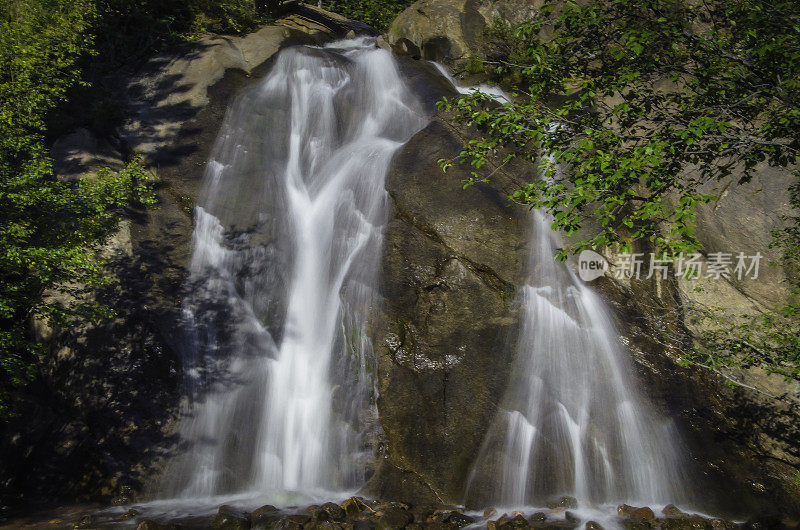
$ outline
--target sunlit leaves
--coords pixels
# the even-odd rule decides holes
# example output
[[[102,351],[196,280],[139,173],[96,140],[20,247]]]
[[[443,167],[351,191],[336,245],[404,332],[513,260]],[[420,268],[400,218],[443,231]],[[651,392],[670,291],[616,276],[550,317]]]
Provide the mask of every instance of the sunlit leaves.
[[[515,29],[499,24],[488,34],[502,54],[488,59],[496,78],[516,93],[515,104],[498,106],[475,94],[439,106],[464,123],[475,126],[481,135],[467,144],[457,160],[479,166],[499,166],[511,156],[539,162],[540,178],[510,194],[513,201],[550,212],[554,228],[571,235],[591,225],[595,230],[559,252],[561,260],[571,251],[612,246],[628,252],[635,242],[647,241],[654,252],[672,254],[699,250],[700,244],[695,233],[697,208],[717,200],[714,190],[723,178],[726,185],[749,182],[764,165],[795,169],[800,151],[800,4],[794,1],[720,0],[693,3],[676,0],[586,1],[546,2],[538,16]],[[684,362],[702,364],[719,371],[720,367],[760,366],[791,378],[800,378],[800,304],[793,302],[775,314],[754,318],[747,324],[723,325],[705,337],[705,345],[687,353]],[[783,266],[800,279],[800,218],[787,215],[773,232],[775,246],[783,249]],[[800,186],[793,187],[792,206],[800,210]],[[714,310],[702,318],[720,319],[720,313]]]
[[[512,195],[513,200],[555,213],[556,227],[572,234],[590,217],[601,230],[595,237],[575,242],[573,250],[645,239],[669,253],[699,248],[694,232],[695,208],[716,198],[705,190],[709,184],[734,173],[744,183],[762,162],[782,166],[796,163],[799,146],[800,11],[794,3],[720,0],[693,5],[675,0],[622,1],[616,2],[546,2],[539,15],[516,29],[499,24],[489,33],[506,55],[489,61],[496,66],[497,78],[518,93],[514,105],[497,106],[478,95],[443,101],[439,107],[479,130],[483,136],[468,143],[459,159],[480,168],[501,153],[533,160],[546,155],[549,161],[541,179]]]
[[[66,99],[69,89],[81,83],[80,61],[92,54],[92,39],[88,31],[95,18],[92,4],[87,1],[10,0],[0,10],[0,416],[13,413],[19,389],[37,374],[37,358],[44,350],[30,335],[30,319],[34,315],[52,319],[63,326],[75,321],[109,317],[109,310],[80,297],[108,280],[98,251],[107,236],[116,228],[125,208],[131,206],[141,207],[153,204],[151,177],[136,158],[120,171],[103,170],[91,178],[67,181],[55,177],[45,144],[46,124],[50,112]],[[75,303],[46,303],[41,296],[48,289],[60,291]]]

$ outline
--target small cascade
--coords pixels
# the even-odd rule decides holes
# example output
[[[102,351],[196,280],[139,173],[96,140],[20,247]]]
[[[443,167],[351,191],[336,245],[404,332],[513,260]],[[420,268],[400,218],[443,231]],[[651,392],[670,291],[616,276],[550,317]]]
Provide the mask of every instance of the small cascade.
[[[322,495],[356,488],[363,484],[366,464],[374,452],[365,439],[365,432],[376,427],[371,347],[366,332],[366,320],[373,300],[385,217],[385,177],[393,153],[430,120],[425,110],[406,86],[390,53],[375,47],[372,39],[358,38],[319,47],[296,47],[281,51],[269,75],[238,98],[226,117],[206,170],[203,195],[196,209],[190,277],[183,310],[189,334],[185,342],[185,370],[192,391],[180,429],[182,448],[167,470],[158,495],[162,498],[196,499],[253,492],[268,498],[285,499],[287,494]]]
[[[641,505],[661,505],[686,500],[686,485],[679,438],[672,424],[659,418],[639,392],[630,362],[605,305],[567,266],[553,259],[559,243],[547,217],[534,211],[533,242],[529,266],[530,278],[521,293],[524,315],[508,389],[470,478],[467,495],[467,503],[506,506],[542,506],[546,501],[566,495],[575,497],[585,506],[624,502]]]

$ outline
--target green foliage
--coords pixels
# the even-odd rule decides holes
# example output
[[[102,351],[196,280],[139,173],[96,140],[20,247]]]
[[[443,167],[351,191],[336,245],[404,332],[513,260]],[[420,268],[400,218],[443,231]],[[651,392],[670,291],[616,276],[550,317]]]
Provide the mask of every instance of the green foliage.
[[[483,136],[468,143],[460,157],[476,169],[469,184],[481,178],[476,170],[492,160],[500,165],[517,156],[539,162],[545,177],[513,193],[513,200],[552,212],[555,226],[571,236],[590,219],[602,228],[595,234],[573,244],[573,251],[619,243],[624,250],[636,239],[648,239],[657,251],[680,252],[699,248],[694,232],[696,205],[716,200],[709,186],[719,179],[733,175],[740,183],[750,179],[761,163],[784,167],[796,163],[800,142],[800,9],[795,1],[719,0],[697,3],[674,0],[623,0],[612,2],[595,0],[587,2],[546,2],[538,16],[517,28],[496,27],[493,36],[504,42],[499,56],[488,59],[496,79],[512,85],[518,102],[500,107],[479,94],[441,102],[440,107],[479,129]]]
[[[413,0],[401,0],[397,1],[387,0],[331,0],[323,2],[324,8],[338,13],[352,19],[364,22],[379,30],[384,30],[388,28],[395,17],[413,2]]]
[[[13,414],[19,397],[19,389],[37,376],[37,357],[43,353],[40,345],[34,343],[27,330],[34,315],[44,318],[58,317],[58,324],[66,324],[71,316],[103,316],[109,312],[79,302],[80,295],[103,283],[102,262],[96,254],[108,233],[116,227],[124,208],[133,202],[138,206],[153,204],[149,177],[135,158],[120,172],[102,171],[93,178],[69,182],[55,178],[45,142],[46,125],[49,114],[66,99],[70,89],[81,82],[80,62],[92,52],[93,39],[90,29],[96,20],[93,5],[87,0],[11,0],[0,12],[0,416]],[[58,289],[76,303],[44,306],[41,295],[48,289]]]
[[[538,16],[517,28],[499,23],[486,34],[496,52],[483,63],[492,69],[493,78],[514,90],[516,103],[500,106],[480,94],[440,102],[440,108],[453,113],[456,119],[475,126],[483,135],[468,142],[459,159],[475,168],[465,187],[486,178],[479,170],[488,163],[498,167],[519,156],[539,163],[544,177],[512,193],[512,200],[548,211],[553,217],[553,227],[572,235],[590,222],[599,230],[558,253],[563,260],[568,252],[617,244],[624,252],[638,239],[648,239],[655,252],[678,253],[701,248],[694,232],[696,206],[716,200],[711,190],[723,178],[744,184],[765,164],[794,170],[800,150],[800,4],[794,1],[730,0],[687,2],[676,0],[547,1]],[[800,304],[794,302],[769,315],[733,316],[721,308],[686,308],[710,330],[682,359],[715,370],[736,385],[725,369],[758,366],[789,378],[800,379]],[[789,216],[773,231],[774,245],[782,249],[784,270],[789,271],[796,294],[800,294],[800,216]],[[800,209],[800,186],[791,189],[792,205]],[[444,171],[456,161],[441,160]]]
[[[95,177],[81,179],[76,182],[63,182],[50,177],[48,161],[44,161],[40,171],[30,171],[11,181],[4,181],[0,187],[0,208],[2,212],[0,230],[0,333],[0,415],[9,412],[8,405],[14,390],[34,376],[37,357],[42,354],[41,346],[35,343],[28,333],[29,320],[33,317],[63,328],[75,325],[77,319],[98,321],[113,315],[109,308],[96,305],[87,295],[108,281],[103,269],[105,261],[97,255],[106,237],[118,224],[126,206],[148,206],[153,204],[152,179],[136,158],[120,171],[102,170]],[[48,289],[61,295],[43,300],[42,293]]]
[[[269,21],[270,17],[266,10],[257,10],[252,0],[94,0],[97,22],[94,30],[98,37],[98,48],[111,55],[103,58],[105,62],[129,62],[133,59],[147,57],[167,44],[192,40],[206,33],[242,34],[253,30]]]
[[[81,76],[78,61],[91,49],[92,39],[87,30],[92,21],[93,11],[89,0],[69,2],[30,0],[10,0],[0,11],[0,158],[3,165],[0,169],[3,180],[9,178],[10,163],[18,166],[29,164],[29,171],[37,171],[36,157],[43,151],[41,143],[47,113],[65,98],[68,90],[79,82]]]

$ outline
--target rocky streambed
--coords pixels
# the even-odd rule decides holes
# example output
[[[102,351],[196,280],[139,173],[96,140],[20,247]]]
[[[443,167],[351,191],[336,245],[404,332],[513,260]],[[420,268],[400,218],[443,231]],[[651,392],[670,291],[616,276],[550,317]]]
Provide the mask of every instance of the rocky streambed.
[[[375,529],[390,530],[432,528],[439,530],[455,530],[463,528],[486,528],[490,530],[521,528],[582,529],[593,530],[619,528],[635,530],[656,529],[783,529],[800,528],[797,521],[763,518],[740,522],[686,512],[671,504],[664,507],[642,507],[626,505],[582,506],[572,497],[564,497],[546,503],[545,507],[514,510],[488,508],[483,512],[466,510],[462,507],[443,504],[408,504],[353,496],[340,503],[333,502],[281,508],[265,505],[253,510],[239,507],[234,504],[220,506],[215,513],[173,516],[158,503],[119,507],[92,512],[77,510],[17,521],[0,529],[25,528],[99,529],[114,528],[130,528],[138,530],[155,530],[212,529],[216,530],[273,529]]]

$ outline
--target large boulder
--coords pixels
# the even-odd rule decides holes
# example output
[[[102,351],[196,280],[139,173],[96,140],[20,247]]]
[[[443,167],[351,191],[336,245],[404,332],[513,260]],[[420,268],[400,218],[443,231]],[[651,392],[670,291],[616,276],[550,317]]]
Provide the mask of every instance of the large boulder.
[[[484,57],[486,43],[484,31],[497,21],[513,24],[518,23],[530,17],[541,6],[542,2],[527,0],[420,0],[402,12],[394,21],[388,33],[389,44],[398,52],[461,67],[472,59]]]
[[[472,464],[504,390],[510,362],[508,339],[514,336],[519,318],[515,290],[522,282],[529,222],[524,208],[510,208],[506,196],[514,184],[508,174],[499,171],[491,184],[481,184],[462,191],[462,182],[469,174],[459,166],[443,174],[436,160],[455,157],[462,147],[463,131],[437,118],[403,148],[394,162],[386,184],[389,195],[389,220],[384,243],[381,292],[383,313],[374,323],[374,344],[378,366],[379,413],[387,448],[375,477],[366,489],[372,494],[414,503],[447,502],[459,503]]]

